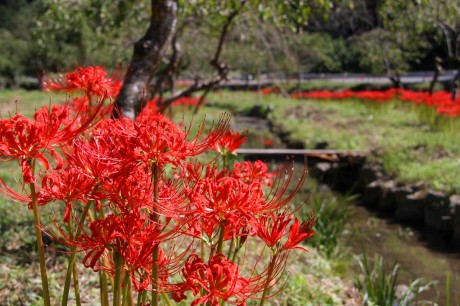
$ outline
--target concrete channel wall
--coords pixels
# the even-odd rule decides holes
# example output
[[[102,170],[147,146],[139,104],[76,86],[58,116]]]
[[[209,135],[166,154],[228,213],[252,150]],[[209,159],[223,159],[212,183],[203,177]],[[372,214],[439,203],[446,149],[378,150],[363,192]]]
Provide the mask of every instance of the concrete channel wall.
[[[311,173],[320,180],[338,191],[347,192],[351,191],[355,194],[360,195],[360,201],[369,208],[380,211],[401,222],[423,229],[428,239],[440,239],[456,248],[460,248],[460,195],[445,193],[429,189],[422,183],[410,184],[403,184],[385,174],[381,166],[376,164],[343,160],[335,163],[323,162],[316,163],[311,169]]]

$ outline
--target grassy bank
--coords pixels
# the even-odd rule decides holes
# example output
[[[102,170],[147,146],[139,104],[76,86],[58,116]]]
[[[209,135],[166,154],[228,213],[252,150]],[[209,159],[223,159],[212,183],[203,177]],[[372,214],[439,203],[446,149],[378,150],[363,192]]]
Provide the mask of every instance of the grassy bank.
[[[307,148],[326,147],[332,149],[368,150],[371,154],[370,158],[383,164],[386,172],[404,182],[424,182],[428,187],[452,193],[460,193],[460,183],[457,178],[460,174],[460,148],[457,144],[456,130],[459,125],[458,118],[438,118],[426,109],[417,109],[413,106],[394,101],[384,104],[352,100],[338,101],[297,100],[274,95],[263,96],[255,93],[229,92],[223,91],[208,96],[212,106],[229,109],[236,113],[247,114],[257,105],[266,110],[270,119],[278,126],[289,133],[292,140],[302,143]]]

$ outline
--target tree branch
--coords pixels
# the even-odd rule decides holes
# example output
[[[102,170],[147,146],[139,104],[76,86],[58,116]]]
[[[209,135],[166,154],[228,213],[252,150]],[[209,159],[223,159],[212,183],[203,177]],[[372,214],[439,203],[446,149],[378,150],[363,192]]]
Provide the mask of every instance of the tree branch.
[[[430,82],[429,91],[430,95],[433,95],[434,91],[434,87],[442,71],[442,65],[443,61],[441,58],[437,57],[436,57],[434,62],[435,66],[435,70],[432,81]]]
[[[458,58],[460,57],[460,33],[457,34],[455,44],[455,57]]]
[[[163,111],[171,105],[173,101],[181,97],[187,96],[191,94],[196,91],[205,90],[198,103],[195,108],[195,112],[200,108],[204,100],[204,98],[211,89],[222,81],[227,79],[229,69],[226,64],[220,62],[220,58],[224,42],[230,26],[235,18],[240,12],[243,7],[246,4],[247,0],[240,0],[239,6],[232,11],[227,17],[225,22],[222,28],[219,39],[214,56],[210,62],[211,66],[213,66],[217,71],[217,75],[214,76],[206,81],[196,80],[195,83],[188,88],[178,93],[174,94],[163,101],[160,106],[160,111]]]
[[[181,55],[181,49],[175,33],[171,41],[172,52],[169,58],[166,66],[157,77],[157,79],[155,83],[153,92],[151,93],[150,98],[152,98],[157,95],[161,98],[163,94],[164,90],[163,86],[165,82],[168,87],[169,85],[169,89],[172,93],[174,90],[174,80],[179,68],[180,57]]]
[[[452,39],[451,35],[452,31],[453,31],[451,27],[446,24],[442,22],[439,22],[438,24],[445,35],[448,52],[448,56],[450,57],[454,57],[454,53],[452,47],[453,47],[452,43]]]

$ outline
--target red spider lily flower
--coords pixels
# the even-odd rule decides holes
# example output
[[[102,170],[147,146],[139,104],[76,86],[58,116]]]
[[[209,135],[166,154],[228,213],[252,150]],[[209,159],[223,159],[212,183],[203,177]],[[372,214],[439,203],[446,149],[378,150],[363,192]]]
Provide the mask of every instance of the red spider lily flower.
[[[152,100],[147,101],[147,102],[144,107],[141,111],[136,118],[136,121],[146,123],[150,121],[154,121],[155,119],[154,118],[160,114],[160,110],[158,107],[158,100],[157,98]]]
[[[264,143],[264,147],[267,148],[269,148],[273,147],[273,140],[269,138],[265,138],[263,142]]]
[[[117,250],[127,266],[133,269],[144,265],[138,261],[141,258],[147,258],[145,252],[151,251],[154,246],[171,238],[175,233],[174,231],[164,232],[164,226],[154,223],[147,222],[148,218],[143,216],[138,212],[133,211],[127,214],[109,215],[106,218],[94,221],[89,224],[90,233],[88,235],[84,230],[79,237],[72,237],[65,232],[62,228],[58,227],[59,232],[61,237],[54,237],[55,239],[68,246],[73,246],[86,253],[83,259],[84,265],[95,270],[99,269],[110,270],[114,267],[104,265],[106,263],[100,260],[102,256],[108,256],[108,251]]]
[[[197,97],[182,97],[180,98],[175,100],[172,104],[176,106],[196,106],[200,102],[201,98]]]
[[[293,217],[292,214],[285,213],[266,215],[268,216],[262,216],[258,221],[257,232],[257,236],[263,240],[269,247],[273,249],[281,240],[287,232],[287,227],[290,223]]]
[[[230,176],[241,179],[245,183],[249,184],[253,182],[260,182],[265,184],[270,187],[271,183],[271,180],[274,174],[268,172],[268,166],[263,162],[258,160],[253,163],[246,161],[234,164],[233,169],[229,174]]]
[[[118,174],[123,174],[128,170],[124,170],[120,150],[122,149],[117,144],[113,135],[109,135],[108,126],[107,121],[101,121],[91,132],[90,137],[77,137],[69,146],[64,148],[64,153],[68,162],[82,173],[90,178],[95,179],[98,183],[102,182],[112,176]],[[108,127],[104,127],[106,123]]]
[[[88,67],[79,67],[74,71],[69,73],[64,77],[62,76],[56,80],[45,79],[42,83],[44,88],[49,90],[71,92],[81,90],[92,96],[112,98],[115,98],[121,88],[121,83],[115,76],[107,77],[107,72],[102,67],[96,66],[90,66]]]
[[[21,115],[16,115],[9,119],[0,120],[0,156],[7,160],[18,159],[22,168],[23,178],[25,183],[31,183],[35,181],[30,166],[30,161],[34,159],[38,160],[46,169],[50,169],[48,160],[43,153],[45,149],[49,150],[52,156],[58,159],[58,167],[62,165],[62,160],[54,148],[66,140],[62,137],[63,133],[60,129],[61,123],[67,119],[68,113],[62,111],[62,108],[54,107],[51,113],[47,108],[43,108],[35,113],[35,121],[26,118]]]
[[[189,254],[188,248],[182,252],[178,252],[174,245],[166,250],[158,246],[158,258],[156,261],[158,268],[158,279],[155,284],[154,287],[156,291],[168,292],[173,290],[177,287],[169,283],[169,278],[180,272],[184,256]],[[136,261],[131,261],[129,265],[125,265],[126,269],[130,276],[135,289],[135,290],[139,292],[147,290],[154,281],[151,277],[151,269],[153,262],[152,256],[153,250],[157,245],[153,240],[150,244],[144,244],[137,257],[133,258]],[[113,275],[113,269],[111,272]]]
[[[129,122],[125,120],[111,127],[111,131],[117,135],[117,140],[124,153],[123,157],[135,161],[141,161],[145,166],[150,168],[152,163],[161,168],[166,164],[171,164],[175,166],[181,166],[183,162],[186,158],[198,155],[209,149],[221,135],[227,131],[229,122],[228,114],[223,116],[207,137],[201,140],[201,134],[204,128],[204,123],[200,128],[196,136],[192,139],[188,141],[188,134],[181,129],[180,126],[158,113],[157,121],[142,122],[136,121]]]
[[[185,291],[191,291],[196,296],[201,290],[205,293],[200,297],[192,302],[191,306],[208,303],[213,306],[218,306],[221,300],[232,304],[241,305],[246,305],[247,293],[250,287],[249,280],[239,275],[238,266],[233,262],[221,254],[217,254],[212,257],[207,264],[195,254],[191,254],[188,258],[182,271],[182,275],[184,279],[183,283],[178,285],[179,290],[173,293],[174,301],[179,302],[186,298]]]
[[[315,233],[312,229],[316,222],[316,218],[315,218],[314,214],[311,214],[308,220],[304,222],[300,223],[300,221],[296,218],[294,219],[294,223],[291,225],[288,238],[282,248],[284,250],[300,249],[301,250],[308,251],[304,248],[297,245],[308,238],[313,236]]]
[[[42,180],[42,189],[37,192],[37,200],[39,205],[44,205],[51,201],[62,200],[66,203],[66,207],[63,219],[64,222],[68,222],[72,208],[72,202],[78,200],[87,203],[88,199],[95,186],[95,182],[94,179],[84,175],[75,168],[73,167],[67,167],[66,169],[62,169],[46,175]]]
[[[61,168],[63,161],[61,157],[55,149],[63,146],[68,143],[75,137],[89,127],[92,121],[100,110],[102,104],[98,104],[95,111],[92,115],[80,120],[69,120],[69,114],[70,112],[68,106],[59,106],[53,105],[51,110],[45,106],[35,112],[33,121],[18,114],[8,119],[0,120],[0,157],[7,160],[17,159],[22,167],[23,178],[25,183],[31,183],[35,181],[31,171],[30,164],[31,160],[38,160],[48,171],[49,167],[49,162],[44,153],[47,151],[57,162],[57,168]]]
[[[186,207],[189,203],[181,189],[182,180],[166,180],[160,175],[158,185],[159,192],[158,197],[154,202],[153,193],[152,178],[150,173],[146,173],[141,167],[134,167],[130,172],[128,167],[122,172],[113,175],[105,179],[101,184],[101,191],[93,196],[108,200],[111,207],[123,213],[127,213],[133,210],[138,210],[145,209],[150,212],[156,211],[164,220],[174,219],[183,222],[187,222],[188,208]]]
[[[213,149],[219,152],[224,155],[229,153],[232,154],[244,143],[247,139],[246,135],[236,132],[228,131],[217,140],[213,147]]]
[[[287,191],[291,184],[295,171],[294,164],[290,162],[285,162],[276,172],[276,176],[272,180],[272,182],[269,194],[266,196],[266,200],[262,207],[258,208],[260,213],[266,214],[281,210],[285,206],[290,202],[303,185],[306,178],[307,172],[306,164],[301,175],[298,179],[297,183],[293,189],[288,194]]]
[[[262,188],[259,183],[245,184],[238,180],[230,177],[225,177],[218,179],[206,178],[198,182],[190,196],[193,202],[196,207],[196,211],[202,220],[202,229],[210,238],[215,228],[223,224],[226,225],[227,235],[230,235],[228,231],[235,233],[240,232],[241,227],[246,227],[255,214],[259,211],[259,207],[263,206],[264,201]]]

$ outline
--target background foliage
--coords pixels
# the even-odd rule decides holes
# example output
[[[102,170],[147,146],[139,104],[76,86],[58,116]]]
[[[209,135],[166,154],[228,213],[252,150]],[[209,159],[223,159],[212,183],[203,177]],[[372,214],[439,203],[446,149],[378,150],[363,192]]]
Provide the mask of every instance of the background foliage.
[[[445,36],[439,25],[442,21],[454,29],[459,21],[458,0],[419,0],[415,1],[395,0],[358,0],[270,1],[250,0],[231,27],[222,58],[238,76],[270,71],[302,72],[358,72],[385,73],[389,65],[394,72],[401,73],[410,70],[432,69],[435,56],[443,57],[447,52]],[[0,77],[4,86],[15,86],[18,82],[18,76],[35,76],[43,70],[52,71],[67,71],[79,65],[100,65],[113,70],[121,64],[127,65],[132,52],[132,45],[145,33],[151,13],[149,0],[76,0],[70,1],[42,0],[1,0],[0,5]],[[179,5],[178,31],[176,35],[181,47],[182,58],[180,67],[183,76],[192,78],[208,74],[214,69],[208,63],[213,55],[222,26],[226,18],[239,1],[220,1],[180,0]]]

